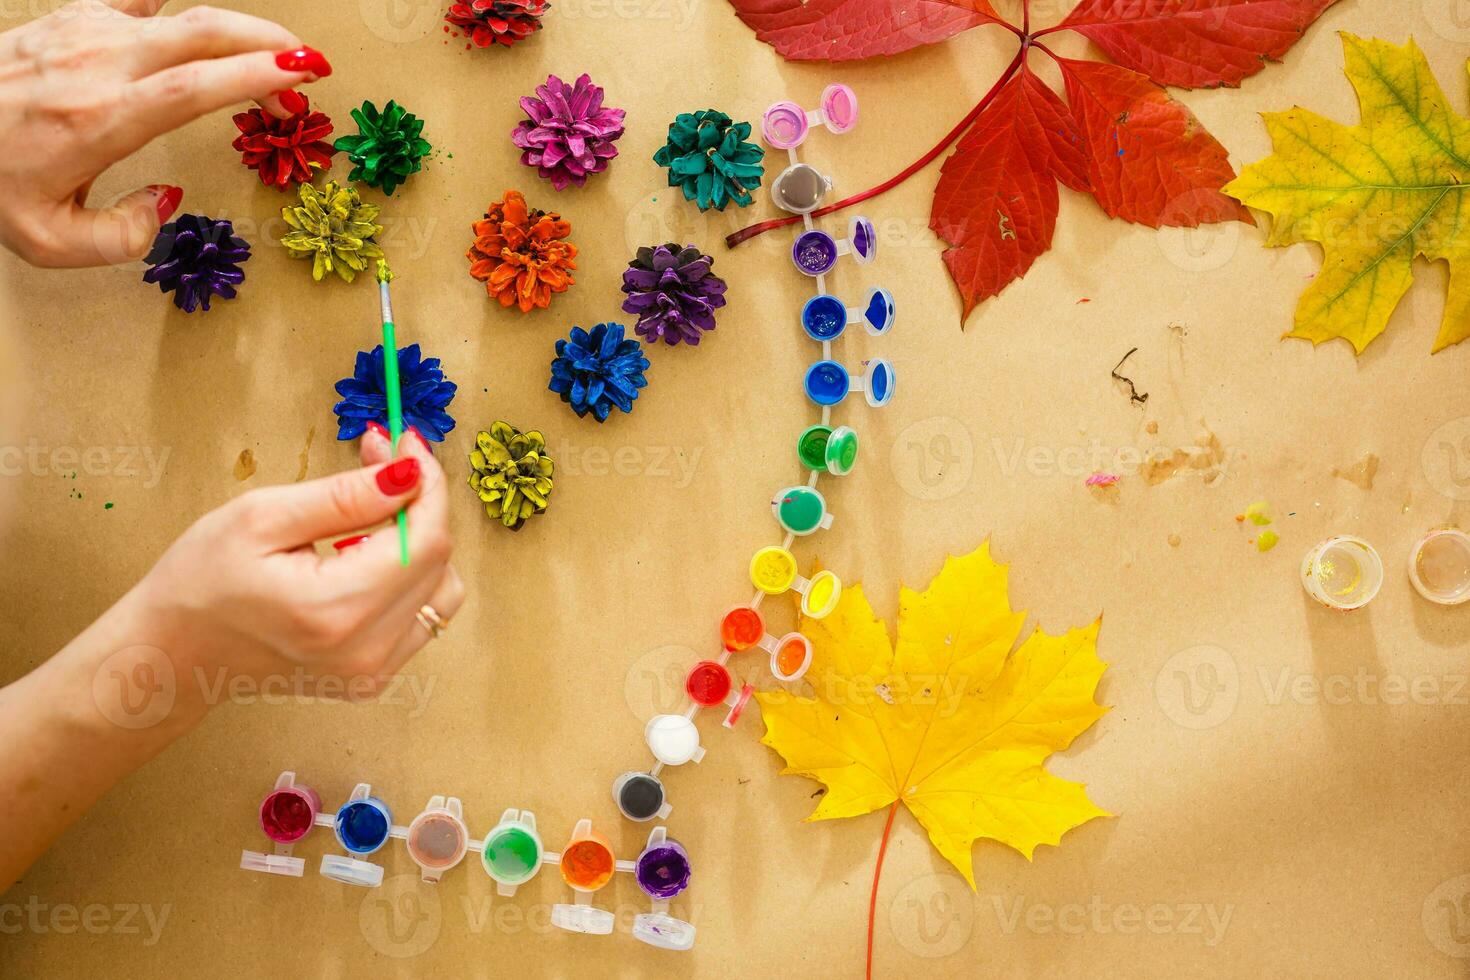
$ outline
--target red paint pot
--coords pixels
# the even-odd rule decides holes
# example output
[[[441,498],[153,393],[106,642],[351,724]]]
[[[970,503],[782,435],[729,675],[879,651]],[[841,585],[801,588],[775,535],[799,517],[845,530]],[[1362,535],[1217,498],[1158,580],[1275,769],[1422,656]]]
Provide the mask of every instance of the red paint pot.
[[[732,680],[728,670],[718,662],[705,660],[698,663],[691,669],[686,679],[686,692],[695,703],[707,707],[723,702],[731,690]]]
[[[260,810],[260,820],[262,828],[267,837],[276,843],[289,844],[302,839],[313,826],[322,804],[318,795],[311,787],[294,785],[279,786],[263,800]]]

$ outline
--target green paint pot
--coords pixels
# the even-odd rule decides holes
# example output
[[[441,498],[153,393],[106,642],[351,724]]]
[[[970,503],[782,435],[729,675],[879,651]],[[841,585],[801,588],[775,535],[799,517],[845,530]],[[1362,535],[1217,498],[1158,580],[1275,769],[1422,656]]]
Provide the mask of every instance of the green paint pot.
[[[821,471],[827,469],[827,451],[829,440],[833,430],[828,426],[819,424],[810,426],[802,432],[798,438],[798,453],[801,464],[809,469]]]
[[[538,835],[532,830],[516,823],[501,823],[487,836],[482,855],[483,864],[490,877],[499,883],[507,885],[518,885],[530,880],[539,870],[544,850]]]
[[[798,536],[810,534],[820,528],[830,527],[833,518],[827,512],[825,500],[821,493],[814,488],[805,486],[793,486],[783,490],[772,501],[773,512],[781,526],[791,533]]]

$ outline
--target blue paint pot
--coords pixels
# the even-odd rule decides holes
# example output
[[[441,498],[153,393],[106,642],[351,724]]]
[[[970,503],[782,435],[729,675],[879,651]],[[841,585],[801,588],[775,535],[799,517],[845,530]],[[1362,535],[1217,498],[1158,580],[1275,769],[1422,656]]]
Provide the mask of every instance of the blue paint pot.
[[[849,392],[850,380],[847,370],[839,363],[829,360],[820,360],[810,366],[804,378],[804,388],[807,395],[816,405],[829,406],[841,402]]]
[[[337,813],[334,823],[334,830],[339,841],[347,851],[357,854],[369,854],[380,848],[388,839],[392,823],[391,812],[382,801],[374,797],[348,801]]]
[[[819,342],[827,342],[835,339],[841,335],[845,329],[849,317],[844,304],[832,295],[816,295],[806,302],[801,312],[801,323],[804,330],[810,338]]]

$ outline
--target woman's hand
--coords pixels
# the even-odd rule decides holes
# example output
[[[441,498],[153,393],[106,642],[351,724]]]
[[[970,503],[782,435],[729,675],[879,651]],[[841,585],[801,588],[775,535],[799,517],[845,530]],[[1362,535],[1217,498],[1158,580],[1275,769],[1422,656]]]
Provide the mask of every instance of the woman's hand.
[[[453,617],[464,600],[463,584],[450,564],[446,477],[423,441],[410,429],[400,441],[400,458],[391,462],[388,436],[380,426],[372,426],[361,439],[363,468],[307,483],[270,487],[248,493],[203,517],[184,533],[134,591],[145,622],[156,622],[158,635],[151,643],[168,657],[175,675],[180,710],[189,711],[188,699],[219,690],[221,679],[243,675],[257,680],[294,681],[304,692],[356,698],[373,696],[432,635],[416,614],[426,605],[445,622]],[[317,554],[312,543],[385,522],[391,522],[371,534],[337,542],[340,549],[325,557]],[[409,566],[400,565],[397,528],[390,520],[405,505],[409,516]]]
[[[279,110],[273,94],[332,73],[325,58],[283,27],[261,18],[210,7],[193,7],[175,16],[154,16],[164,0],[76,0],[46,16],[0,35],[0,128],[8,151],[0,155],[0,185],[6,189],[6,206],[0,210],[0,242],[35,265],[58,267],[98,265],[137,259],[147,252],[159,228],[179,207],[183,189],[162,183],[140,188],[101,211],[84,207],[92,182],[105,169],[162,134],[216,109],[254,99]]]

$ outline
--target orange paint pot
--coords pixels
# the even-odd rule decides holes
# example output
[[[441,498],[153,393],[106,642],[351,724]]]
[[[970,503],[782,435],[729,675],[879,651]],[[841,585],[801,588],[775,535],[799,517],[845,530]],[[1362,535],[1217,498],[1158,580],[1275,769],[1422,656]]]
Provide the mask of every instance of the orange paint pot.
[[[580,826],[571,841],[562,851],[560,862],[560,871],[565,882],[575,889],[586,892],[596,891],[609,882],[615,870],[615,858],[610,844],[606,837],[588,827],[584,829]]]
[[[733,652],[741,652],[759,644],[765,632],[764,622],[758,611],[749,607],[742,606],[731,609],[723,618],[720,629],[722,642],[726,650]]]

